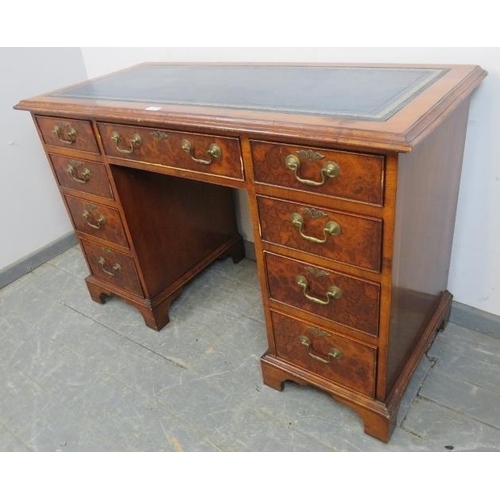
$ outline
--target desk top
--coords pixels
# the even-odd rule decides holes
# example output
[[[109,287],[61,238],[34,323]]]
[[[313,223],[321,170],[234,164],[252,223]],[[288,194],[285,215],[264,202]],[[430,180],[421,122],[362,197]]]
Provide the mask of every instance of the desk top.
[[[379,68],[345,67],[249,66],[220,65],[206,66],[174,65],[141,65],[63,90],[49,95],[56,97],[62,97],[164,104],[173,104],[216,107],[330,116],[383,121],[391,117],[409,101],[418,95],[441,76],[446,70],[423,68]]]
[[[41,113],[62,114],[70,112],[72,116],[83,116],[171,127],[194,126],[220,131],[255,132],[276,137],[313,138],[318,141],[354,146],[362,143],[372,148],[408,152],[419,141],[428,126],[471,93],[487,74],[479,66],[347,65],[180,64],[146,63],[21,102],[15,107]]]

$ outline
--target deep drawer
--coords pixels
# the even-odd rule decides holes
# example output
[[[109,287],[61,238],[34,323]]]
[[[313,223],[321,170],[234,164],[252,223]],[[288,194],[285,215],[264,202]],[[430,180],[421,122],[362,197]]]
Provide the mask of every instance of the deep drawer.
[[[314,267],[304,262],[279,256],[265,252],[265,258],[267,270],[270,299],[286,304],[351,328],[373,335],[378,335],[380,295],[380,285],[375,283],[334,272],[329,269]]]
[[[258,196],[257,199],[262,239],[266,241],[323,257],[332,260],[375,271],[380,271],[381,255],[382,223],[380,219],[352,215],[342,212],[328,210],[321,208],[302,205],[281,200]]]
[[[64,147],[94,153],[99,153],[99,149],[91,125],[89,121],[73,119],[39,116],[35,116],[45,144]]]
[[[273,312],[271,313],[277,356],[300,367],[369,396],[374,396],[376,360],[376,349],[334,333],[330,331],[326,331],[281,314]]]
[[[105,240],[113,242],[128,248],[128,244],[119,212],[116,209],[75,197],[67,195],[65,197],[74,225],[77,230]]]
[[[383,206],[384,162],[384,156],[353,153],[332,150],[318,149],[311,150],[303,146],[285,144],[251,141],[253,165],[256,183],[261,183],[319,194]]]
[[[144,296],[142,290],[133,258],[122,253],[84,239],[81,240],[92,274],[99,279],[103,280],[123,289],[140,296]]]
[[[113,198],[111,187],[107,175],[104,164],[100,163],[82,160],[59,155],[50,155],[50,159],[52,163],[58,181],[61,186],[111,199]]]
[[[100,123],[99,128],[105,151],[108,156],[124,158],[148,163],[164,165],[171,167],[186,169],[191,171],[238,179],[243,179],[243,169],[240,149],[238,139],[216,136],[208,136],[175,131]]]

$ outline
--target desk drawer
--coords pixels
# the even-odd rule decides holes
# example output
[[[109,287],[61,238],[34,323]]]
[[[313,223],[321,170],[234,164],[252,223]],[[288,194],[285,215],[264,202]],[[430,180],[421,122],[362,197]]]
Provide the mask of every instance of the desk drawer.
[[[108,156],[116,157],[156,164],[224,177],[243,179],[243,169],[240,148],[238,139],[215,136],[210,136],[165,130],[100,123],[99,128],[105,151]]]
[[[319,149],[311,150],[306,147],[275,143],[251,141],[252,157],[256,183],[261,183],[319,194],[383,206],[384,157],[380,156]]]
[[[321,208],[301,205],[281,200],[257,196],[262,239],[266,241],[316,255],[336,261],[375,271],[380,271],[381,254],[382,220],[373,218],[350,215],[343,212],[332,211]]]
[[[376,349],[334,333],[330,331],[326,331],[275,312],[271,312],[277,356],[300,367],[369,396],[374,396],[376,359]]]
[[[311,266],[304,262],[266,253],[265,257],[267,270],[270,299],[286,304],[351,328],[376,336],[378,332],[380,295],[380,288],[378,284],[334,272],[330,270]]]
[[[77,230],[105,240],[113,242],[125,247],[129,247],[119,212],[116,209],[82,199],[67,195],[65,197],[74,225]]]
[[[96,195],[111,199],[113,198],[112,192],[104,164],[71,158],[59,155],[49,155],[57,178],[60,185],[69,188],[87,193]]]
[[[71,119],[40,116],[35,116],[45,144],[57,146],[94,153],[99,153],[99,149],[91,125],[90,121]]]
[[[111,284],[140,296],[143,296],[142,290],[133,258],[129,256],[117,251],[81,238],[81,242],[85,252],[92,274],[96,277]]]

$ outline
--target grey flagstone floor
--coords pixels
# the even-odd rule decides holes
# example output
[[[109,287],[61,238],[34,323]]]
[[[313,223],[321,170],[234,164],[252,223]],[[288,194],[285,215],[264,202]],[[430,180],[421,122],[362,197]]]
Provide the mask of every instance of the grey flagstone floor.
[[[364,434],[361,418],[320,391],[288,382],[281,393],[262,384],[259,358],[267,348],[255,262],[246,259],[235,266],[230,259],[215,263],[189,284],[171,309],[171,322],[159,333],[146,328],[138,311],[115,297],[102,306],[91,301],[83,279],[88,273],[80,251],[76,246],[0,291],[0,451],[444,451],[500,451],[500,339],[452,324],[440,333],[412,379],[400,410],[398,425],[389,444],[383,444]]]

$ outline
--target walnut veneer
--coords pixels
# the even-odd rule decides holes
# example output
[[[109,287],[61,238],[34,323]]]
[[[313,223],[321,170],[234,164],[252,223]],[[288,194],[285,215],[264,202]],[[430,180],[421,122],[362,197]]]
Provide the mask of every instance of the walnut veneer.
[[[106,295],[116,294],[138,309],[149,326],[158,330],[167,325],[170,304],[181,292],[183,285],[215,259],[232,256],[235,263],[245,255],[234,212],[232,187],[248,190],[269,346],[262,358],[263,382],[281,391],[286,380],[313,385],[353,408],[364,420],[365,432],[385,442],[390,438],[402,396],[410,378],[437,331],[446,325],[452,297],[446,289],[470,95],[487,73],[477,66],[319,65],[183,65],[145,64],[92,81],[19,102],[16,108],[31,111],[90,270],[87,283],[92,299],[101,302]]]

